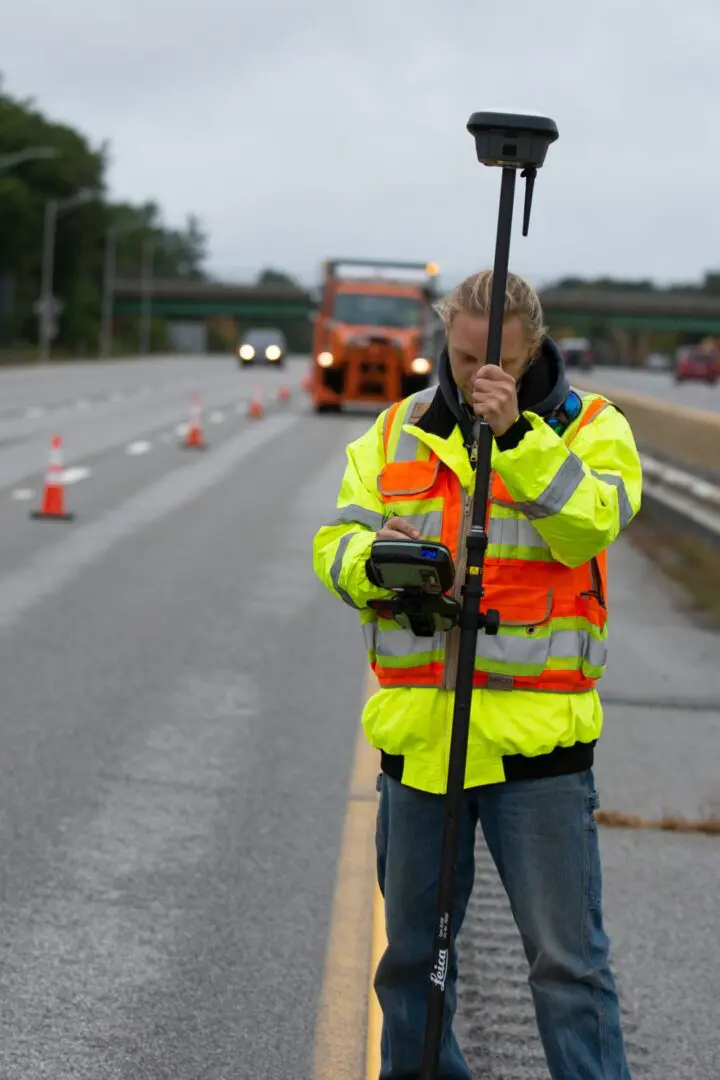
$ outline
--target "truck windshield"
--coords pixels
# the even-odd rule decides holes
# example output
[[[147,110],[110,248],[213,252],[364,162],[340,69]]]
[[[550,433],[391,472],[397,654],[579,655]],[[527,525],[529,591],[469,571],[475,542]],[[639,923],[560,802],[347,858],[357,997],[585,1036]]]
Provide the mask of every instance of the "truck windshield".
[[[420,327],[423,322],[425,306],[421,300],[411,297],[380,294],[343,292],[336,296],[332,318],[344,323],[354,325],[406,328]]]

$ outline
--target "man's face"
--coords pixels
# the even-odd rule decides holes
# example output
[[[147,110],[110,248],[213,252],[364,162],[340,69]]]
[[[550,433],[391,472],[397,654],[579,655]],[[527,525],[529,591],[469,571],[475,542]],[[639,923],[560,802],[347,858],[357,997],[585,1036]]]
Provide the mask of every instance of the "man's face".
[[[448,347],[452,374],[466,401],[470,402],[474,381],[478,371],[485,363],[489,325],[489,319],[485,316],[473,316],[460,312],[453,321],[448,337]],[[521,319],[517,316],[513,316],[504,323],[501,348],[501,367],[517,381],[526,366],[530,353]]]

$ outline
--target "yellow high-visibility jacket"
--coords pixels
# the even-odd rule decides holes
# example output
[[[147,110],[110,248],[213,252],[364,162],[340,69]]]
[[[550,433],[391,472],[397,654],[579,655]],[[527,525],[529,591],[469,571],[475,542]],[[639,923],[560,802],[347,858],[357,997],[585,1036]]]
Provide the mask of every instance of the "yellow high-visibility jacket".
[[[560,436],[533,411],[522,413],[530,427],[516,446],[502,452],[494,442],[485,577],[489,584],[488,607],[500,607],[501,629],[497,638],[479,633],[465,783],[467,787],[574,771],[592,764],[593,748],[602,730],[602,710],[595,684],[604,671],[607,622],[604,552],[640,509],[642,477],[637,449],[627,419],[601,395],[582,393],[582,412]],[[347,464],[337,500],[337,514],[317,531],[314,541],[314,570],[328,589],[359,613],[371,664],[382,686],[366,704],[361,721],[370,744],[382,752],[383,769],[407,785],[432,793],[445,793],[454,698],[453,632],[420,639],[366,607],[368,601],[390,595],[368,581],[365,565],[377,530],[394,515],[410,519],[428,539],[444,540],[462,565],[463,532],[456,536],[455,523],[471,505],[476,476],[457,423],[446,438],[423,428],[421,418],[437,391],[434,386],[383,412],[369,430],[347,448]]]

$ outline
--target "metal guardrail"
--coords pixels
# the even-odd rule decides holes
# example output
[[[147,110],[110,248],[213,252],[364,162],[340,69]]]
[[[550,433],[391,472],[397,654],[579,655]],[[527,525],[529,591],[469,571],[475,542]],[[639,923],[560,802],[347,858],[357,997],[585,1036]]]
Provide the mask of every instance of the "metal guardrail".
[[[666,463],[643,453],[641,459],[643,470],[643,493],[682,517],[691,520],[704,531],[720,541],[720,486],[677,467]]]

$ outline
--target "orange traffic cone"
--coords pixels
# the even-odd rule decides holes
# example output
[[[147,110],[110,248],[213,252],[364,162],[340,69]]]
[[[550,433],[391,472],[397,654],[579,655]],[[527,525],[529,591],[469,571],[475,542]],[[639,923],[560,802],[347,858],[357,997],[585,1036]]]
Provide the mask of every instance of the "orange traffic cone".
[[[309,373],[306,373],[301,379],[300,385],[302,390],[307,393],[311,392],[312,386],[312,379]]]
[[[184,446],[185,448],[194,449],[205,449],[206,445],[203,434],[202,425],[202,407],[200,397],[196,395],[191,399],[190,406],[190,416]]]
[[[249,402],[248,409],[248,417],[257,419],[262,418],[264,414],[264,407],[260,388],[256,387],[252,397]]]
[[[286,385],[281,385],[278,391],[277,397],[278,401],[283,402],[287,401],[291,399],[291,392],[290,388]]]
[[[61,436],[52,436],[51,443],[49,461],[47,466],[42,506],[40,510],[31,512],[30,516],[34,519],[48,519],[70,521],[74,519],[74,514],[66,512],[64,498],[63,468],[62,457],[62,443]]]

